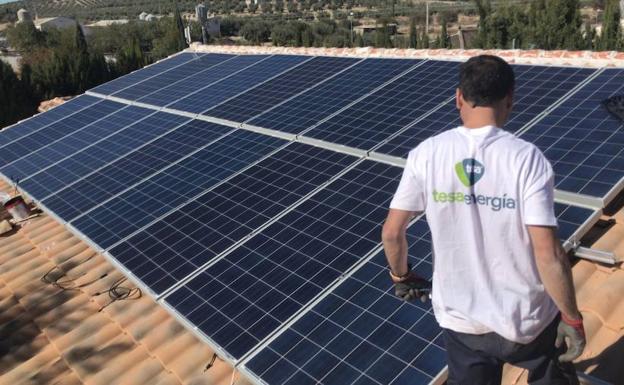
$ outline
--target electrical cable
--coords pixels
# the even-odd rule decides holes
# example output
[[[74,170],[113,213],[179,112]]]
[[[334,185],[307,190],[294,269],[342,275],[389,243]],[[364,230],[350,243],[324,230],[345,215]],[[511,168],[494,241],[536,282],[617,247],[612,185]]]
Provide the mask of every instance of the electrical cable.
[[[117,301],[124,300],[134,300],[138,299],[142,297],[142,293],[140,288],[136,287],[131,288],[120,285],[128,278],[122,277],[115,281],[107,291],[95,293],[93,296],[98,296],[107,292],[111,300],[110,302],[102,306],[97,312],[100,312],[110,305]]]
[[[214,353],[210,361],[206,366],[203,371],[204,373],[214,366],[214,364],[215,362],[218,357],[216,353]]]
[[[78,290],[94,283],[101,279],[105,278],[109,274],[107,273],[103,274],[99,277],[89,282],[84,283],[76,286],[72,284],[78,279],[86,275],[86,272],[71,278],[67,276],[64,270],[57,265],[55,265],[49,270],[41,277],[41,281],[62,290]],[[87,262],[92,259],[96,255],[92,255],[76,265],[76,266],[81,265]],[[53,278],[52,273],[58,269],[61,273],[57,278]],[[66,278],[63,280],[61,279]]]

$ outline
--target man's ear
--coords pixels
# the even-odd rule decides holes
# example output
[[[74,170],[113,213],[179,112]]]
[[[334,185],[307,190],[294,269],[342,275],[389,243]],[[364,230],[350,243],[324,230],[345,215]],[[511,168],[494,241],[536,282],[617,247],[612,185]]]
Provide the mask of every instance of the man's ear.
[[[463,99],[463,95],[460,89],[458,87],[456,90],[456,108],[460,111],[463,106],[464,101]]]
[[[506,105],[510,111],[513,105],[513,91],[511,91],[507,96]]]

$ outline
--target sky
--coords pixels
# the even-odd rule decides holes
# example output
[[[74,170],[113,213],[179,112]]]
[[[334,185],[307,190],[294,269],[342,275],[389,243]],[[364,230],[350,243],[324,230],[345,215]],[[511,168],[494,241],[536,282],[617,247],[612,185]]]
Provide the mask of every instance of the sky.
[[[12,2],[14,2],[17,0],[0,0],[0,4],[4,4]]]

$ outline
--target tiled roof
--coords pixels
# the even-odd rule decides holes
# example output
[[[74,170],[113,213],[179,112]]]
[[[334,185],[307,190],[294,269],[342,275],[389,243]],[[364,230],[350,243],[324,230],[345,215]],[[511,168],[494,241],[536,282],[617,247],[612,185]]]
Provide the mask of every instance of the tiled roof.
[[[585,372],[598,379],[614,384],[624,384],[624,365],[622,365],[624,354],[624,272],[621,263],[615,267],[605,266],[581,259],[573,267],[574,280],[579,307],[583,315],[588,344],[583,354],[576,362],[577,370]],[[624,209],[613,216],[603,218],[615,220],[615,225],[591,247],[598,250],[611,251],[622,261],[624,254]],[[518,368],[507,368],[503,383],[513,385],[526,385],[526,371]]]
[[[107,290],[117,281],[124,278],[107,260],[70,233],[60,224],[45,214],[24,223],[11,233],[0,236],[0,380],[0,385],[37,384],[103,384],[163,384],[224,385],[232,383],[233,369],[227,364],[217,359],[209,370],[205,370],[213,355],[211,349],[188,331],[165,310],[146,295],[112,302]],[[9,191],[8,186],[0,181],[0,190]],[[248,383],[235,374],[238,385]],[[130,288],[134,286],[125,280],[121,285]]]
[[[255,46],[245,46],[235,45],[231,46],[203,45],[195,43],[187,50],[191,52],[211,52],[241,54],[282,54],[328,56],[355,57],[378,57],[449,60],[465,60],[470,57],[481,54],[490,54],[499,56],[511,63],[520,64],[538,64],[590,67],[624,67],[624,52],[608,51],[599,52],[585,51],[574,51],[554,50],[550,51],[538,50],[485,50],[473,49],[469,50],[449,49],[389,49],[368,47],[356,48],[322,48]]]

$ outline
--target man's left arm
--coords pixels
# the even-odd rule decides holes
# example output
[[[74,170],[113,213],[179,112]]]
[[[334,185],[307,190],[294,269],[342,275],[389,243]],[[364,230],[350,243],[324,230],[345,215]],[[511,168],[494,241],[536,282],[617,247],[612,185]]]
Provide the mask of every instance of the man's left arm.
[[[407,227],[414,214],[414,212],[390,208],[389,212],[382,231],[382,239],[385,253],[392,275],[399,277],[408,274],[408,261],[407,263],[408,247],[406,233]]]

